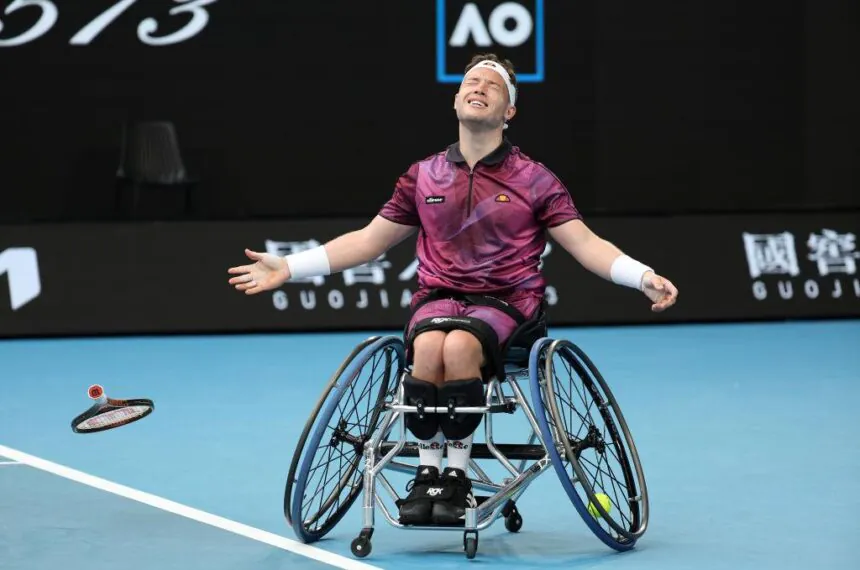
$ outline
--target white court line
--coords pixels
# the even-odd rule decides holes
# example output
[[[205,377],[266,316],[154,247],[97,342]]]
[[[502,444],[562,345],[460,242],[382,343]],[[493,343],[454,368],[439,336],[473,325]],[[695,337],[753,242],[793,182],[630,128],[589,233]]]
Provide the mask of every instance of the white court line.
[[[0,445],[0,455],[11,458],[20,463],[111,493],[227,531],[346,570],[382,570],[377,567],[253,527],[181,504],[91,475]]]
[[[12,461],[0,460],[0,466],[15,465],[21,465],[21,463],[16,461]]]

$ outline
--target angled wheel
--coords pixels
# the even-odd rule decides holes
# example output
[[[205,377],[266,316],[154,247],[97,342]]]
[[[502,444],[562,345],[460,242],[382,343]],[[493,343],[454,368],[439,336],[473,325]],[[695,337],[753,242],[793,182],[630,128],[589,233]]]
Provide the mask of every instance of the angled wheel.
[[[404,347],[401,338],[391,336],[370,339],[355,349],[340,367],[324,392],[312,417],[307,424],[295,452],[285,492],[284,507],[287,518],[297,536],[306,544],[321,539],[340,521],[362,491],[363,475],[363,446],[379,426],[384,401],[397,386],[397,377],[405,364]]]
[[[555,471],[572,503],[592,532],[607,545],[619,551],[631,549],[646,530],[648,518],[648,503],[647,488],[635,444],[616,400],[597,368],[579,347],[566,340],[541,339],[533,346],[530,361],[532,397],[543,438],[556,444],[549,449]]]
[[[292,527],[292,492],[299,464],[305,450],[308,436],[317,422],[320,411],[328,401],[331,394],[345,370],[367,346],[378,340],[380,336],[373,336],[363,341],[346,357],[327,383],[322,393],[306,423],[296,445],[288,474],[284,498],[284,513],[288,524]]]

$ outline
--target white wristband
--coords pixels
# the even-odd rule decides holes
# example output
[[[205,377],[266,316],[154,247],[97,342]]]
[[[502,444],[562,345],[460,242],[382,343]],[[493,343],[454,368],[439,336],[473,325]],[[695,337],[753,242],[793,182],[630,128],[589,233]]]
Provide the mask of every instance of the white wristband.
[[[319,246],[312,249],[285,256],[291,275],[290,279],[298,279],[326,275],[330,275],[331,270],[329,260],[325,250],[324,246]]]
[[[653,269],[633,259],[627,255],[623,254],[615,259],[611,265],[610,274],[613,283],[641,290],[643,276],[648,271],[653,271]]]

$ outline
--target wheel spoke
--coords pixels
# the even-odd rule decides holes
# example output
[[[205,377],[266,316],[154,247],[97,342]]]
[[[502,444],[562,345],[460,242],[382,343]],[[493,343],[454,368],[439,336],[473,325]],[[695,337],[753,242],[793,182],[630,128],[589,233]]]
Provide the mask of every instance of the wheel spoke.
[[[630,547],[644,527],[640,525],[639,504],[643,499],[637,496],[636,479],[632,470],[638,468],[638,458],[634,467],[630,460],[631,454],[635,455],[635,449],[629,441],[621,437],[622,430],[618,429],[619,421],[627,435],[623,419],[616,413],[614,401],[590,361],[581,355],[577,347],[566,341],[550,341],[542,347],[543,355],[549,362],[546,384],[540,392],[546,428],[554,438],[555,445],[564,447],[560,463],[556,468],[559,476],[568,480],[563,482],[571,500],[582,506],[589,504],[588,489],[595,494],[606,493],[615,508],[608,510],[608,517],[599,517],[589,525],[597,535],[609,545],[623,550]]]
[[[339,372],[340,376],[333,380],[334,396],[321,411],[313,437],[316,448],[308,451],[298,480],[296,497],[302,497],[299,507],[301,521],[291,521],[295,529],[307,539],[315,540],[328,533],[360,494],[364,471],[362,466],[363,452],[362,447],[376,428],[382,411],[380,405],[402,364],[402,342],[397,339],[380,339],[375,341],[380,347],[363,353],[354,351],[352,357],[361,360],[342,365]],[[296,453],[305,445],[303,439]]]

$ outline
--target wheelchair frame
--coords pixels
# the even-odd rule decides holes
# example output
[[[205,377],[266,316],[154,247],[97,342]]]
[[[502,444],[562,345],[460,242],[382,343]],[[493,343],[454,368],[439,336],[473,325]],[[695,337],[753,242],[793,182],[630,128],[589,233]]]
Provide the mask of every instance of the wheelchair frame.
[[[475,552],[470,553],[469,538],[473,535],[477,544],[477,533],[489,527],[501,516],[507,518],[516,513],[514,501],[521,496],[530,484],[552,464],[545,449],[537,421],[516,381],[523,371],[519,370],[506,380],[514,392],[513,396],[505,395],[498,378],[493,378],[487,383],[485,405],[478,407],[432,407],[420,408],[403,404],[403,383],[399,383],[395,402],[383,404],[386,412],[382,420],[383,427],[369,441],[364,450],[365,470],[363,478],[363,529],[353,545],[353,554],[362,555],[360,544],[365,537],[369,541],[375,525],[375,505],[379,507],[387,522],[397,528],[408,530],[423,530],[464,531],[464,546],[472,558]],[[396,456],[417,456],[417,449],[412,448],[412,453],[402,454],[407,442],[405,413],[440,413],[483,414],[486,444],[473,444],[470,467],[479,479],[472,479],[473,489],[495,493],[475,508],[466,508],[464,526],[405,525],[398,522],[398,516],[390,512],[376,490],[378,482],[397,505],[400,499],[392,484],[383,475],[385,469],[414,475],[417,466],[395,461]],[[495,413],[513,413],[521,407],[533,429],[529,440],[539,439],[542,445],[502,445],[509,453],[504,453],[493,439],[492,418]],[[496,458],[513,477],[494,483],[475,460]],[[382,440],[399,421],[399,439],[394,443]],[[530,459],[537,459],[533,465],[524,470],[525,463]],[[512,461],[520,460],[519,468],[513,465]]]
[[[403,360],[403,340],[397,337],[372,337],[355,350],[339,369],[317,406],[316,414],[342,375],[348,377],[327,408],[330,418],[345,389],[357,376],[378,349],[394,346],[397,353],[396,390],[386,390],[385,399],[374,408],[375,425],[372,433],[358,437],[335,431],[329,445],[346,444],[356,451],[356,460],[365,462],[359,488],[357,482],[329,528],[322,533],[328,532],[348,510],[358,494],[362,494],[362,529],[351,545],[352,554],[362,558],[370,554],[377,507],[390,526],[405,530],[462,531],[466,558],[475,558],[478,545],[478,533],[504,517],[507,530],[517,533],[523,522],[515,503],[533,482],[550,467],[554,465],[571,501],[592,531],[607,545],[619,551],[630,550],[646,530],[648,516],[647,490],[635,446],[615,400],[596,368],[582,351],[570,342],[542,337],[530,346],[527,364],[523,364],[522,352],[526,347],[519,347],[520,357],[513,357],[505,350],[503,382],[495,375],[486,380],[485,405],[476,407],[420,407],[405,405],[402,378],[410,370]],[[485,443],[473,443],[469,466],[473,490],[492,493],[489,497],[478,497],[478,506],[466,508],[462,526],[403,525],[385,503],[383,492],[398,506],[401,499],[383,472],[387,470],[414,475],[418,466],[397,460],[402,457],[418,457],[417,444],[408,441],[405,419],[407,413],[483,414]],[[585,449],[606,444],[593,437],[593,423],[584,439],[575,437],[565,427],[566,437],[561,439],[558,426],[552,427],[530,405],[519,382],[528,376],[534,399],[536,390],[551,389],[552,356],[557,352],[565,352],[569,358],[576,354],[582,362],[572,365],[584,384],[587,371],[593,378],[588,389],[605,421],[607,409],[612,408],[617,419],[609,421],[612,441],[621,437],[613,421],[619,423],[629,451],[622,447],[615,456],[622,465],[626,482],[640,493],[626,500],[639,503],[629,522],[633,530],[621,528],[594,498],[594,492],[578,462],[579,454]],[[523,410],[531,430],[526,444],[496,444],[493,435],[493,417],[500,413],[513,414],[519,409]],[[300,445],[295,452],[285,495],[285,515],[300,537],[296,524],[303,525],[305,521],[294,521],[289,508],[289,493],[306,438],[315,420],[316,415],[307,422]],[[582,484],[590,504],[619,536],[615,538],[593,521],[581,498],[574,499],[573,483]],[[357,463],[347,475],[341,476],[336,490],[331,493],[312,520],[316,520],[336,502],[357,467]],[[476,461],[481,459],[497,459],[510,476],[494,482]],[[560,464],[566,456],[575,472],[573,480]],[[629,453],[638,479],[633,481]],[[549,414],[548,406],[541,401],[542,413]],[[606,397],[593,386],[595,378]],[[549,359],[540,356],[544,349],[549,350]],[[577,461],[570,461],[570,453],[576,453]],[[362,366],[355,370],[354,358]],[[388,439],[393,432],[399,436],[393,440]],[[316,456],[305,457],[305,464]],[[644,509],[640,521],[639,506]],[[547,445],[547,434],[553,437]],[[321,433],[314,441],[320,442]]]

